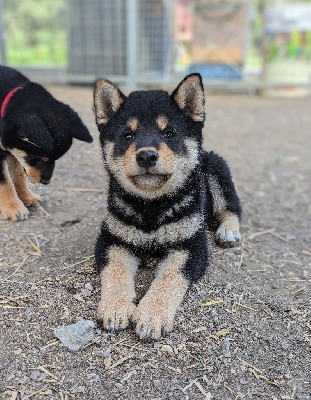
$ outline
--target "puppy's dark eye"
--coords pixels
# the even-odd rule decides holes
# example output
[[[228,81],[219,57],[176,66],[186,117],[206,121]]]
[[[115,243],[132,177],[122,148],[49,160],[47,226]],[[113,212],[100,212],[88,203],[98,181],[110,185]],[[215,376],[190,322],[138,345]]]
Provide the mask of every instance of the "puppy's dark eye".
[[[124,135],[124,139],[127,141],[129,141],[133,139],[134,138],[134,134],[130,132],[126,132]]]
[[[173,138],[175,136],[175,132],[171,130],[165,130],[163,134],[165,138],[169,140]]]

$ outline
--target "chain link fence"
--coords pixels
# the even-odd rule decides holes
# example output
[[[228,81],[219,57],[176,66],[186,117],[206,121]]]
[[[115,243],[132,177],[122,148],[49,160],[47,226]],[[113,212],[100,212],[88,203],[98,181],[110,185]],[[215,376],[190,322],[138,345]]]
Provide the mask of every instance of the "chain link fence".
[[[2,63],[22,69],[38,80],[42,80],[89,84],[99,77],[104,77],[133,88],[140,85],[164,86],[179,80],[182,75],[193,72],[200,72],[209,86],[222,89],[245,90],[270,89],[276,87],[286,93],[292,94],[307,90],[311,85],[311,1],[253,0],[52,0],[0,0],[0,59]]]

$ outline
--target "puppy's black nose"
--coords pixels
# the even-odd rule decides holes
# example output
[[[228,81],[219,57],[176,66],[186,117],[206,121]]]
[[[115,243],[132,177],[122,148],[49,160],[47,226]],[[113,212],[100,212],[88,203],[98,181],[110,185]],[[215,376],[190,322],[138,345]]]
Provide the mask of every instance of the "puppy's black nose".
[[[137,163],[140,167],[148,168],[156,165],[158,158],[158,153],[154,150],[142,150],[136,155],[136,159]]]
[[[43,178],[40,182],[41,184],[48,185],[50,182],[50,180],[45,180]]]

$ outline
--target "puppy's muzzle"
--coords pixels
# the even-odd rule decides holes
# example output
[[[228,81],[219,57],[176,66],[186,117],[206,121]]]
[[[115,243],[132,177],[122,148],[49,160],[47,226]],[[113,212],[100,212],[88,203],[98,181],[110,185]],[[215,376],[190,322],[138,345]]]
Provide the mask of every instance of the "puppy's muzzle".
[[[157,152],[154,150],[142,150],[137,153],[136,158],[137,163],[140,167],[148,169],[148,168],[153,167],[155,166],[157,162],[159,157]]]

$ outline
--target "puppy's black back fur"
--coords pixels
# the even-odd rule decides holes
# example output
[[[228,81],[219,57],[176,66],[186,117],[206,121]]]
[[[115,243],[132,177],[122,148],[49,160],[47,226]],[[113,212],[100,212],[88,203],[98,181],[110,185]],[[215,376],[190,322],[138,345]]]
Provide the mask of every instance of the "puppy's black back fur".
[[[2,104],[7,94],[12,90],[18,86],[24,85],[30,82],[28,78],[27,78],[22,74],[18,71],[12,68],[0,65],[0,104]]]

